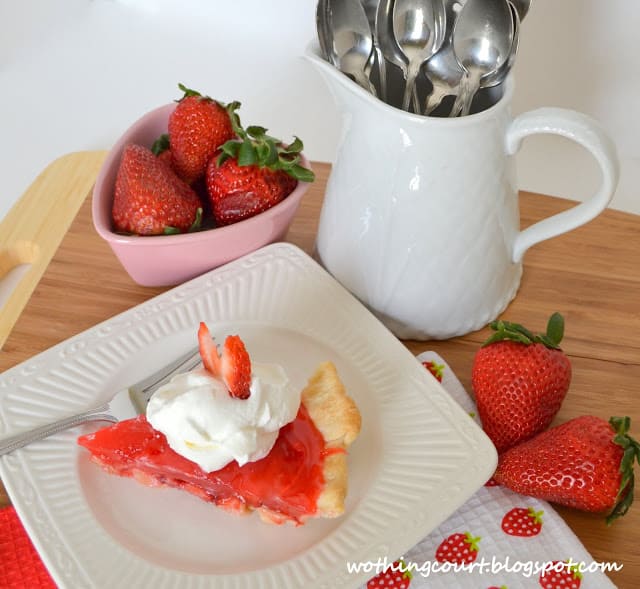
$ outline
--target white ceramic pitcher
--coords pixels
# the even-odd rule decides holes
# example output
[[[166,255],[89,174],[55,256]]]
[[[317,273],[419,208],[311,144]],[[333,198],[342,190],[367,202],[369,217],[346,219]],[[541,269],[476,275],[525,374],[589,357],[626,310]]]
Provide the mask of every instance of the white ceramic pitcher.
[[[416,339],[444,339],[479,329],[497,317],[517,293],[521,278],[523,253],[534,244],[576,228],[597,216],[610,202],[618,181],[618,163],[614,144],[592,119],[578,112],[557,108],[541,108],[512,118],[510,107],[513,90],[513,80],[507,80],[501,100],[486,110],[465,117],[445,118],[418,116],[390,106],[372,96],[319,56],[317,47],[310,47],[305,56],[326,81],[342,114],[343,131],[337,154],[328,182],[316,243],[316,254],[328,271],[372,310],[398,337]],[[589,199],[564,212],[545,219],[521,231],[514,155],[525,136],[538,133],[552,133],[574,140],[591,152],[602,170],[602,184]]]

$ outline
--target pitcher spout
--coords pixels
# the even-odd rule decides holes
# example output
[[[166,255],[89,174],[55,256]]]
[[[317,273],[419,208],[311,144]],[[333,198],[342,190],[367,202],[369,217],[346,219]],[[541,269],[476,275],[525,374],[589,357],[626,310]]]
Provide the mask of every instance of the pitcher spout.
[[[332,64],[325,60],[322,56],[318,43],[312,42],[307,47],[303,56],[319,73],[330,91],[339,108],[348,108],[353,101],[361,108],[363,104],[369,107],[377,107],[394,110],[397,110],[378,99],[375,95],[368,91],[358,84]]]

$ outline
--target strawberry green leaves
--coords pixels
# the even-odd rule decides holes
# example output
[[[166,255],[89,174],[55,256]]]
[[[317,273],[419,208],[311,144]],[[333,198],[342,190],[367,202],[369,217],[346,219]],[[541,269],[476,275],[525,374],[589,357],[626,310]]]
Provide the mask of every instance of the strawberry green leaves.
[[[199,91],[194,90],[187,87],[182,83],[178,83],[178,88],[185,94],[179,99],[175,102],[179,102],[185,98],[192,96],[199,97],[206,99],[211,100],[211,98],[203,96]]]
[[[535,334],[520,324],[500,320],[494,321],[490,324],[490,328],[495,332],[484,342],[483,347],[499,341],[503,341],[507,340],[519,342],[528,345],[534,343],[541,343],[551,349],[560,349],[560,344],[564,335],[564,319],[560,313],[554,312],[548,320],[546,333],[542,334]]]
[[[623,516],[628,510],[633,502],[634,496],[635,479],[634,470],[634,462],[637,461],[640,465],[640,444],[635,439],[628,435],[630,424],[630,418],[627,416],[623,417],[611,417],[609,422],[616,434],[612,441],[623,448],[624,452],[621,460],[619,470],[621,474],[621,481],[616,498],[616,502],[612,510],[606,519],[606,523],[609,525],[619,517]]]
[[[248,166],[255,165],[261,168],[267,168],[273,171],[281,170],[297,180],[305,182],[312,182],[315,178],[315,173],[301,165],[300,155],[303,149],[303,143],[298,137],[294,137],[294,141],[289,145],[285,145],[278,139],[267,134],[267,129],[261,126],[253,125],[243,129],[237,111],[241,103],[235,102],[227,106],[227,111],[231,120],[233,129],[237,137],[224,143],[220,148],[217,164],[219,167],[227,158],[235,158],[240,166]]]
[[[168,133],[164,133],[157,138],[152,145],[151,148],[152,153],[157,156],[170,148],[170,144],[169,137]]]

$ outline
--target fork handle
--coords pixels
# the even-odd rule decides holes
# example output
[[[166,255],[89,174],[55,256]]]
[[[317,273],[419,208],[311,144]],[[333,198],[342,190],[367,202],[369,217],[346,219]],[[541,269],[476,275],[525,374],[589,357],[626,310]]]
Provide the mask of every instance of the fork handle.
[[[1,456],[23,447],[35,441],[43,439],[51,435],[83,423],[91,421],[103,421],[118,422],[115,417],[106,413],[108,407],[107,403],[79,414],[74,415],[34,429],[0,440],[0,456]]]

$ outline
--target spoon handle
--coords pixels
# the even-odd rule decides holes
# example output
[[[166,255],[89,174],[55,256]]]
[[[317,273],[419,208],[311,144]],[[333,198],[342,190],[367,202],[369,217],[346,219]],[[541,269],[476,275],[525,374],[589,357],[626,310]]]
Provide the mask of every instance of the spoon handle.
[[[419,67],[417,68],[410,63],[407,69],[407,73],[404,93],[402,107],[403,110],[408,111],[410,102],[413,106],[415,113],[420,113],[419,100],[416,83],[417,77],[419,73]]]
[[[469,114],[473,98],[479,87],[479,81],[476,77],[471,75],[466,71],[461,80],[459,87],[459,91],[450,114],[451,117],[460,116],[465,116]]]
[[[447,85],[432,81],[433,89],[427,97],[425,102],[424,115],[429,115],[439,106],[444,98],[449,95],[455,93],[455,88],[451,88]]]
[[[355,71],[345,72],[346,73],[351,74],[354,78],[357,84],[369,92],[374,96],[377,96],[377,92],[376,89],[371,81],[364,71],[354,70]]]
[[[376,54],[378,69],[379,85],[379,89],[380,97],[385,103],[387,100],[387,67],[386,60],[382,52],[379,47],[376,47]]]

